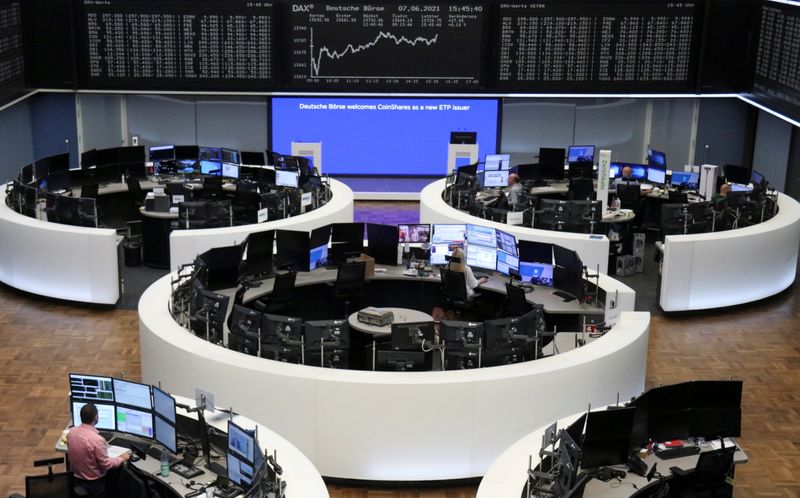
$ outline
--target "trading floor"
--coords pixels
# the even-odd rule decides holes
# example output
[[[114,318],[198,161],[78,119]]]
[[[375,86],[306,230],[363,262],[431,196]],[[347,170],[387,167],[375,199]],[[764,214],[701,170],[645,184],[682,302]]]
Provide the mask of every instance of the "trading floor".
[[[731,376],[744,381],[742,432],[740,442],[750,458],[749,464],[737,467],[734,497],[767,496],[797,496],[800,491],[800,452],[795,443],[800,440],[800,394],[800,337],[795,331],[800,312],[800,293],[796,284],[783,292],[760,302],[723,310],[651,317],[646,388],[694,379],[726,379]],[[69,372],[84,371],[113,375],[124,372],[127,379],[140,379],[139,326],[137,311],[65,304],[0,286],[0,465],[0,497],[24,490],[24,475],[35,473],[30,462],[53,456],[53,444],[68,419],[65,378]],[[428,488],[358,488],[329,484],[331,498],[474,498],[478,483],[457,484],[450,487]],[[396,224],[418,222],[417,203],[389,203],[357,202],[355,221]]]

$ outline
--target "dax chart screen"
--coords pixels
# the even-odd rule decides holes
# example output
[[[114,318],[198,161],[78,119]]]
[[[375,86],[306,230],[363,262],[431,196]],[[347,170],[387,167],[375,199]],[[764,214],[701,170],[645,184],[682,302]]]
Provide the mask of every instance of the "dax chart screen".
[[[430,89],[444,88],[461,89],[478,88],[482,82],[482,59],[488,14],[482,4],[376,4],[353,3],[331,4],[316,3],[312,4],[291,4],[291,86],[295,88],[353,88],[376,89],[387,87]]]

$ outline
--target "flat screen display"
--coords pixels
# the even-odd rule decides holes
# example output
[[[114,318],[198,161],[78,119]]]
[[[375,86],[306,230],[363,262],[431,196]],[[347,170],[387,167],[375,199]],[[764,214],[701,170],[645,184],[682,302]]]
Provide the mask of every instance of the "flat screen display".
[[[484,169],[487,171],[508,170],[510,166],[510,155],[506,154],[493,154],[491,155],[486,155],[484,162]]]
[[[227,454],[227,463],[228,479],[235,484],[240,486],[247,487],[251,486],[254,473],[253,466],[243,461],[234,454],[229,452]]]
[[[155,424],[155,437],[156,441],[166,447],[171,453],[177,453],[177,443],[176,430],[175,426],[167,422],[160,417],[156,416],[154,420]]]
[[[200,170],[201,174],[206,175],[221,175],[222,169],[222,164],[221,162],[205,160],[200,160]]]
[[[520,262],[519,272],[522,278],[522,281],[536,285],[551,287],[553,286],[553,265],[551,264],[526,262]]]
[[[500,230],[496,230],[497,248],[506,252],[514,256],[518,255],[516,238],[514,235],[504,232]]]
[[[328,255],[328,247],[327,243],[316,248],[312,248],[310,252],[310,258],[309,271],[312,271],[318,268],[323,268],[327,265]]]
[[[671,176],[671,184],[675,186],[685,186],[688,188],[697,188],[699,184],[699,173],[691,172],[680,172],[674,171]]]
[[[459,243],[463,243],[466,239],[466,224],[435,224],[433,227],[432,243],[436,244]]]
[[[431,226],[428,224],[403,224],[398,225],[399,239],[399,243],[430,243],[430,230]]]
[[[153,438],[154,432],[154,424],[152,412],[139,410],[116,405],[116,419],[117,431],[135,435],[147,438]]]
[[[226,178],[238,179],[239,175],[239,171],[240,169],[238,164],[223,162],[222,165],[222,176]]]
[[[467,241],[469,245],[479,245],[494,248],[497,246],[497,239],[496,230],[493,228],[469,224],[467,227]]]
[[[111,377],[77,374],[69,374],[70,392],[72,398],[89,401],[114,402],[113,382]]]
[[[483,172],[484,178],[483,183],[483,187],[488,188],[495,188],[508,186],[509,170],[486,170]]]
[[[647,161],[649,166],[653,166],[662,169],[667,170],[666,156],[664,152],[659,151],[652,149],[648,149],[647,154]]]
[[[149,152],[149,157],[150,161],[156,161],[175,160],[175,147],[172,145],[167,145],[165,146],[160,146],[150,147]]]
[[[579,146],[575,145],[568,148],[568,163],[583,162],[594,162],[594,153],[595,149],[594,145],[583,146]]]
[[[280,170],[276,170],[276,186],[288,187],[297,188],[299,180],[299,171]]]
[[[647,172],[647,178],[648,182],[662,185],[666,183],[666,170],[654,167],[648,167]]]
[[[467,246],[466,257],[468,266],[490,270],[495,270],[497,266],[497,252],[495,248],[471,244]]]
[[[431,175],[444,176],[447,172],[448,143],[451,131],[461,129],[477,131],[479,152],[492,155],[497,148],[498,128],[498,99],[434,99],[390,98],[292,98],[272,98],[272,122],[271,149],[276,150],[291,150],[291,141],[323,142],[326,174]]]
[[[116,430],[115,415],[115,408],[113,404],[108,404],[94,403],[98,411],[98,422],[95,427],[100,430],[108,430],[112,431]],[[80,410],[88,402],[84,401],[72,401],[73,426],[77,426],[81,425]]]
[[[255,446],[255,439],[252,434],[232,422],[228,422],[228,451],[233,453],[239,457],[244,459],[249,462],[254,462]]]
[[[519,258],[515,256],[500,250],[498,250],[496,254],[497,254],[496,268],[498,272],[502,273],[504,275],[509,275],[512,269],[518,272],[520,263]]]
[[[148,410],[152,410],[151,391],[149,385],[132,382],[119,379],[113,379],[114,391],[116,402],[120,404],[141,408]]]
[[[154,386],[153,389],[153,397],[155,414],[160,416],[167,420],[172,424],[176,424],[176,403],[173,397],[167,393]]]

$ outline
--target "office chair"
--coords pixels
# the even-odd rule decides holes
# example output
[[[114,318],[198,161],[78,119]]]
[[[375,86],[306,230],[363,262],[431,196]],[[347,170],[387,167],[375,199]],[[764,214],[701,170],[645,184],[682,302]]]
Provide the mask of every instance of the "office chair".
[[[464,273],[446,269],[441,269],[441,279],[442,285],[441,290],[444,300],[445,306],[458,311],[465,311],[471,309],[473,303],[469,300],[466,285],[466,276]]]
[[[688,203],[688,194],[684,192],[680,192],[671,190],[668,193],[669,203],[679,203],[683,204]]]
[[[128,177],[126,182],[128,189],[130,199],[133,204],[137,209],[144,205],[144,193],[141,187],[139,180],[131,177]]]
[[[509,316],[521,316],[531,311],[533,308],[531,304],[527,302],[525,295],[525,291],[521,288],[508,283],[506,283],[507,308]]]
[[[56,206],[59,195],[51,192],[46,192],[46,199],[45,210],[47,221],[57,223],[58,221],[58,216],[56,210]]]
[[[683,498],[721,498],[731,495],[731,486],[726,482],[726,478],[732,473],[734,453],[737,447],[731,446],[722,449],[700,453],[695,469],[687,471],[672,466],[670,470],[679,477],[675,483],[671,483],[671,487],[674,491],[674,495]]]
[[[349,315],[349,308],[352,301],[363,296],[364,291],[366,272],[366,262],[362,261],[347,263],[343,263],[338,266],[336,282],[331,296],[338,301],[343,301],[344,305],[344,315],[346,319]]]
[[[288,272],[276,276],[274,280],[272,293],[266,298],[261,298],[254,301],[253,306],[257,311],[269,313],[275,313],[286,308],[294,296],[294,291],[297,273],[295,272]]]
[[[120,472],[118,487],[118,498],[148,498],[150,496],[150,489],[146,481],[138,476],[127,468],[123,468]]]
[[[260,194],[254,190],[239,190],[237,185],[237,188],[232,205],[233,215],[233,221],[234,225],[240,225],[253,224],[257,223],[257,214],[260,203]]]
[[[594,198],[594,189],[593,180],[590,178],[576,178],[574,179],[570,179],[568,188],[569,196],[569,200],[584,200]]]
[[[99,183],[89,183],[81,187],[81,193],[80,198],[86,198],[97,199],[99,191]]]
[[[25,495],[28,498],[71,498],[75,496],[72,472],[68,472],[54,473],[52,466],[57,464],[64,463],[64,457],[52,459],[35,461],[34,467],[48,466],[48,473],[44,475],[26,476],[25,481],[26,492]]]
[[[641,198],[641,186],[638,184],[628,183],[630,184],[622,183],[616,186],[617,197],[620,199],[621,207],[624,209],[638,209]]]
[[[87,198],[81,197],[76,201],[78,202],[77,211],[77,225],[85,227],[98,227],[99,225],[96,207],[96,202],[94,198]]]
[[[221,196],[223,194],[222,183],[222,176],[203,176],[203,186],[202,195],[204,198],[215,197]]]
[[[187,192],[189,192],[186,188],[184,182],[168,182],[165,187],[165,193],[171,198],[175,195],[186,195]]]

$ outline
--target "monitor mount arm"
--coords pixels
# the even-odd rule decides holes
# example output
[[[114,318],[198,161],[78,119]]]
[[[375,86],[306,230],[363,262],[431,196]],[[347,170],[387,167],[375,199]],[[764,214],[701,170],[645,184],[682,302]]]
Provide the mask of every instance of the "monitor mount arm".
[[[182,408],[188,413],[197,413],[198,421],[200,423],[201,431],[201,444],[205,460],[206,468],[211,469],[209,432],[209,427],[205,419],[204,414],[206,407],[206,399],[205,394],[200,394],[200,405],[193,407],[183,404],[176,403],[176,406]]]

